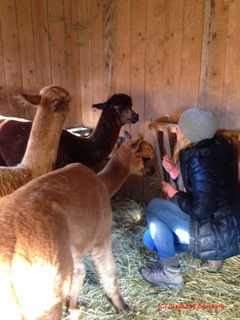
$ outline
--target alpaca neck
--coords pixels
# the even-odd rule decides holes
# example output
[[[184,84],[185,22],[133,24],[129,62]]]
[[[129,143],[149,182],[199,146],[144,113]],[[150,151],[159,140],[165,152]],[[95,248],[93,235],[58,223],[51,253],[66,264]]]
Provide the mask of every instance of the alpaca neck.
[[[96,163],[108,156],[112,150],[117,140],[121,128],[121,124],[115,112],[111,110],[103,111],[101,115],[97,125],[92,135],[87,139],[91,142],[90,147],[95,158],[94,161]]]
[[[113,155],[113,156],[105,167],[105,168],[100,171],[97,175],[101,178],[105,185],[108,191],[110,197],[112,197],[120,188],[127,179],[130,173],[130,169],[128,165],[128,160],[122,160],[120,161],[117,156]]]
[[[38,109],[33,122],[31,131],[25,154],[21,163],[32,171],[32,178],[33,178],[46,173],[54,169],[58,150],[58,146],[63,125],[65,118],[65,114],[62,112],[49,112],[47,108],[40,105]]]

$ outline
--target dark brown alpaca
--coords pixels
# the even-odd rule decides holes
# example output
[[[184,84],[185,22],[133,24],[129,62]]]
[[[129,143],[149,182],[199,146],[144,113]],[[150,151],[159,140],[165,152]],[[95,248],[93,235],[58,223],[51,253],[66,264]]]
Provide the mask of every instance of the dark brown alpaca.
[[[79,137],[71,133],[66,130],[62,130],[59,146],[56,164],[56,168],[60,168],[68,164],[76,162],[80,162],[90,167],[92,167],[109,156],[118,138],[121,127],[125,124],[136,123],[139,118],[138,114],[132,110],[132,100],[130,96],[121,93],[119,94],[115,94],[109,99],[103,103],[94,104],[93,107],[100,109],[102,113],[96,128],[92,134],[88,137]],[[5,166],[13,166],[21,162],[23,156],[25,151],[31,128],[32,122],[28,121],[24,121],[8,118],[3,118],[0,122],[0,165]]]

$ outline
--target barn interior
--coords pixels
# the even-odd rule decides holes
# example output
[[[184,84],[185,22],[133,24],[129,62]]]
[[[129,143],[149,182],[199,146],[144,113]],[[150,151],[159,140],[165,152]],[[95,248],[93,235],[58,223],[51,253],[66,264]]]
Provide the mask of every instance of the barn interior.
[[[206,108],[215,112],[219,119],[219,129],[227,131],[236,151],[236,170],[239,175],[240,95],[240,31],[240,0],[28,0],[0,0],[0,115],[34,120],[36,111],[33,107],[20,105],[12,98],[20,93],[37,94],[44,87],[50,85],[60,86],[69,91],[71,98],[70,111],[63,128],[78,136],[88,136],[96,129],[102,111],[91,106],[105,101],[114,94],[123,93],[132,97],[133,109],[139,116],[139,122],[122,125],[119,136],[123,136],[126,129],[134,139],[141,135],[154,146],[157,158],[156,171],[153,176],[130,175],[115,196],[111,199],[113,211],[112,242],[120,291],[132,309],[127,316],[118,315],[101,290],[91,261],[86,256],[87,273],[82,293],[80,297],[78,319],[127,319],[131,320],[188,319],[240,319],[239,285],[240,277],[239,270],[240,260],[238,256],[226,260],[223,268],[219,274],[208,274],[202,270],[199,261],[186,254],[180,257],[186,284],[183,291],[175,292],[168,289],[152,287],[144,282],[139,273],[139,267],[154,263],[157,257],[143,246],[142,239],[146,226],[145,209],[149,199],[162,196],[161,183],[161,158],[165,150],[163,123],[167,124],[170,147],[172,151],[175,141],[175,131],[170,130],[185,109],[193,107]],[[108,162],[107,158],[98,165],[102,168]],[[63,319],[68,320],[68,315],[63,312]]]

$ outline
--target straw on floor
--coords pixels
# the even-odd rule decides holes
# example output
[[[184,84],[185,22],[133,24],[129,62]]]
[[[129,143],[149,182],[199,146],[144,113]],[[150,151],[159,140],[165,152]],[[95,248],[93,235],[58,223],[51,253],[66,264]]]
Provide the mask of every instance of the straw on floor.
[[[117,280],[122,294],[127,302],[131,307],[131,311],[128,315],[124,316],[116,314],[114,309],[101,290],[94,270],[88,257],[85,259],[87,272],[83,290],[79,300],[80,304],[79,315],[79,319],[90,320],[108,320],[112,319],[141,320],[155,320],[168,319],[191,320],[195,319],[212,320],[218,319],[231,320],[240,319],[240,302],[239,298],[240,290],[240,256],[234,257],[226,260],[220,273],[216,274],[210,274],[201,268],[201,261],[194,259],[188,254],[180,255],[181,266],[185,283],[185,287],[180,291],[175,291],[164,288],[151,286],[143,280],[139,272],[139,268],[146,265],[154,266],[157,258],[155,254],[146,249],[142,243],[142,237],[145,230],[145,210],[144,206],[131,200],[118,195],[113,198],[112,202],[114,221],[112,230],[113,250],[117,268]],[[66,316],[62,319],[67,320]]]

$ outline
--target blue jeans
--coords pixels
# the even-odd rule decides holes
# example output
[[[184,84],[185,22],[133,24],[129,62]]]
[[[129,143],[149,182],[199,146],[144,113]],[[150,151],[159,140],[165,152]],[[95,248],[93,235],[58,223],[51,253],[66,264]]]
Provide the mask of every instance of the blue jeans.
[[[144,235],[143,242],[147,248],[158,253],[159,258],[165,258],[175,256],[176,253],[185,252],[189,252],[189,236],[190,216],[179,208],[179,207],[170,200],[160,199],[162,198],[157,198],[150,201],[146,209],[146,215],[148,227]]]

